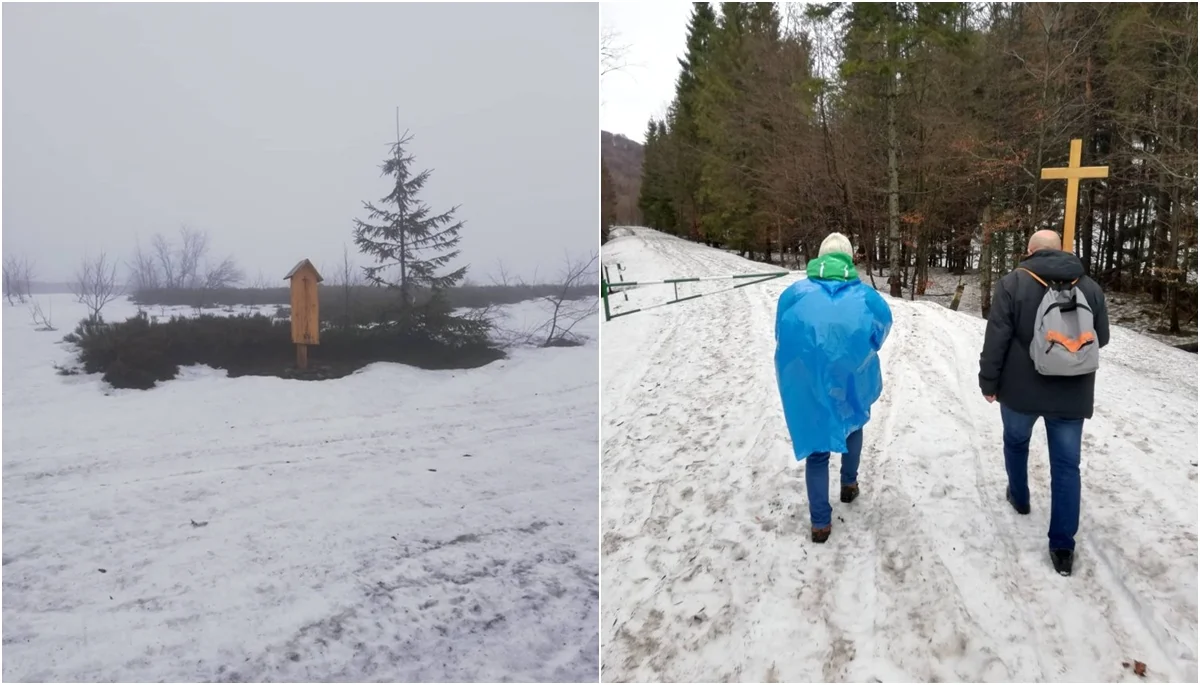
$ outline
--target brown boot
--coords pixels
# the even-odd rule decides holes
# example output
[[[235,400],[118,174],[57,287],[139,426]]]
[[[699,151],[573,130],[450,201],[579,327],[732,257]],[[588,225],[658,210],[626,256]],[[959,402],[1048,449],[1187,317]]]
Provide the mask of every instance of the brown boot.
[[[850,485],[842,485],[840,498],[842,503],[849,503],[855,500],[859,493],[859,488],[858,484],[854,484]]]
[[[816,528],[812,528],[812,538],[815,543],[823,543],[827,541],[831,533],[831,525],[820,529]]]

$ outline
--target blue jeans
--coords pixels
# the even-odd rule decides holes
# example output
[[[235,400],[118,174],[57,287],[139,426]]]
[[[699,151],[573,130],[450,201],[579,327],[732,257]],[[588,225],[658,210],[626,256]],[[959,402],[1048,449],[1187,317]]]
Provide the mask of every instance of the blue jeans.
[[[806,484],[812,527],[817,529],[831,526],[832,508],[829,502],[829,476],[828,469],[830,452],[810,454],[806,459]],[[863,442],[863,431],[859,429],[847,437],[847,452],[842,455],[841,468],[841,485],[851,485],[856,483]]]
[[[1079,519],[1081,492],[1080,467],[1083,419],[1063,419],[1044,417],[1047,436],[1051,477],[1051,513],[1048,537],[1050,549],[1074,549]],[[1030,441],[1038,416],[1019,413],[1001,405],[1001,410],[1004,432],[1004,454],[1010,494],[1016,505],[1027,506],[1030,499],[1027,467]]]

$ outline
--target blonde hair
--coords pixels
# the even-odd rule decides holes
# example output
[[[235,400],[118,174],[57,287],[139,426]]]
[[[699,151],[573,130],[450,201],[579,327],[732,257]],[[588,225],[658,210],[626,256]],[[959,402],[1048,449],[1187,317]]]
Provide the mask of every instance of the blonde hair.
[[[824,256],[828,254],[844,254],[853,258],[853,249],[849,239],[844,234],[834,232],[827,236],[820,245],[819,256]]]

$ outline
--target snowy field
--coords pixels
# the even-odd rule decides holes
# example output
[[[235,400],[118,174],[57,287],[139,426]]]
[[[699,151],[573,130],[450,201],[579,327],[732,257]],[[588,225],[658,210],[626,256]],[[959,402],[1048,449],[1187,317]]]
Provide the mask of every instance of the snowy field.
[[[24,307],[3,308],[3,676],[5,681],[595,681],[598,667],[597,412],[597,321],[584,322],[592,342],[578,349],[514,349],[509,359],[470,371],[426,371],[394,364],[375,364],[343,379],[312,383],[260,377],[228,378],[221,371],[193,367],[152,391],[111,390],[97,376],[59,376],[52,364],[73,361],[71,347],[59,341],[85,313],[67,296],[37,296],[60,330],[38,333]],[[507,307],[513,327],[539,318],[538,304]],[[136,309],[123,300],[105,309],[106,319],[122,320]]]
[[[985,321],[930,303],[892,302],[896,323],[882,354],[886,390],[866,431],[859,499],[847,506],[834,499],[833,535],[825,546],[811,543],[803,468],[792,457],[774,377],[774,304],[790,278],[619,318],[602,325],[602,680],[609,681],[879,682],[1038,681],[1129,682],[1140,680],[1122,662],[1142,661],[1150,681],[1197,682],[1197,357],[1126,330],[1116,328],[1099,372],[1096,417],[1085,427],[1082,515],[1074,577],[1056,576],[1047,556],[1049,477],[1044,433],[1036,430],[1030,460],[1033,513],[1019,517],[1006,502],[999,411],[980,397],[976,379]],[[638,228],[604,245],[604,265],[623,264],[625,281],[772,270],[719,251]],[[616,311],[670,299],[670,287],[645,287],[613,298]],[[680,296],[728,286],[711,281],[680,288]]]

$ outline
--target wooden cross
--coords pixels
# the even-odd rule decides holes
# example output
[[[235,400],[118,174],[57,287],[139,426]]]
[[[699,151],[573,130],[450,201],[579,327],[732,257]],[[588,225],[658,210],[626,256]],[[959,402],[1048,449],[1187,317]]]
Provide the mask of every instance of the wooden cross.
[[[1041,179],[1067,180],[1067,190],[1065,208],[1063,239],[1063,251],[1074,252],[1074,238],[1078,200],[1079,180],[1086,178],[1106,178],[1108,174],[1108,166],[1086,167],[1081,166],[1082,139],[1072,139],[1070,145],[1069,167],[1061,168],[1045,168],[1041,170]]]

